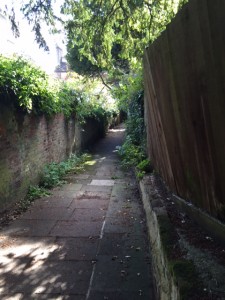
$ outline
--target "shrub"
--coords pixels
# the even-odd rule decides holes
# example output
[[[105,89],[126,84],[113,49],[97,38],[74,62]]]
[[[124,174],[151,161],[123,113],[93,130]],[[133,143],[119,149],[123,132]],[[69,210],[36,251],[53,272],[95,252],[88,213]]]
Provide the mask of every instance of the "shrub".
[[[125,142],[119,150],[119,154],[121,155],[122,159],[122,165],[127,167],[139,165],[142,161],[142,166],[141,164],[140,167],[144,166],[144,162],[143,162],[146,158],[145,147],[145,138],[144,121],[143,94],[143,91],[136,91],[136,93],[133,93],[129,103],[127,116],[126,127],[126,135]],[[140,168],[139,173],[146,172]]]
[[[40,186],[46,188],[51,188],[62,184],[66,182],[63,180],[63,176],[72,171],[75,172],[79,171],[83,169],[82,165],[85,161],[89,159],[89,157],[86,153],[78,157],[74,153],[68,160],[58,163],[53,162],[45,166],[43,172],[42,177],[40,181]]]
[[[146,159],[143,160],[137,165],[136,170],[136,175],[138,179],[142,179],[146,173],[148,173],[153,171],[150,160]]]
[[[141,146],[133,144],[131,137],[128,135],[127,134],[124,144],[120,147],[118,152],[122,159],[122,164],[124,167],[137,166],[145,157],[145,155],[143,151]]]
[[[148,172],[152,172],[152,168],[150,160],[146,159],[142,160],[137,166],[137,169],[141,171]]]
[[[9,99],[14,101],[19,106],[23,109],[28,112],[32,111],[36,113],[43,112],[48,114],[55,113],[59,111],[57,104],[58,100],[57,91],[51,87],[49,83],[47,74],[40,69],[34,66],[29,62],[21,57],[17,57],[7,58],[3,56],[0,56],[0,94],[4,96],[4,95],[8,95]]]
[[[113,113],[117,112],[116,109],[109,105],[104,97],[94,91],[96,83],[92,83],[92,89],[89,87],[82,84],[81,79],[70,82],[63,82],[51,79],[46,73],[39,68],[35,66],[30,62],[21,57],[16,56],[9,58],[0,55],[0,101],[11,101],[17,107],[28,113],[51,115],[57,113],[62,113],[68,117],[76,113],[78,120],[82,123],[88,117],[96,118],[106,123]],[[80,89],[81,85],[85,89]]]

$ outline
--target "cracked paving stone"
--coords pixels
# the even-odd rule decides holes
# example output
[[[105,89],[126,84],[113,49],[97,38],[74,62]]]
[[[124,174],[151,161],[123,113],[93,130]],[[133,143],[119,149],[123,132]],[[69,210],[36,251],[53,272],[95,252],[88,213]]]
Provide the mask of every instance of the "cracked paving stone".
[[[69,184],[54,188],[50,197],[44,197],[35,201],[21,217],[2,229],[0,233],[0,299],[7,300],[11,299],[22,300],[33,299],[62,300],[66,299],[79,300],[152,300],[156,299],[151,266],[151,259],[142,208],[135,179],[133,172],[124,172],[120,167],[116,150],[123,140],[123,128],[110,130],[105,139],[101,140],[94,148],[96,164],[88,167],[82,174],[68,174]]]

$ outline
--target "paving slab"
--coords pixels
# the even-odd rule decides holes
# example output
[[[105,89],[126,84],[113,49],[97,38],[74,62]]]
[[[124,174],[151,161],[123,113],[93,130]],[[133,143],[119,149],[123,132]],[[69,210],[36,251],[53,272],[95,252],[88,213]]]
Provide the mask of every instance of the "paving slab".
[[[81,294],[85,294],[89,284],[90,277],[92,266],[91,262],[81,261],[82,262],[72,261],[45,261],[41,260],[37,261],[31,261],[25,265],[25,262],[22,269],[21,266],[21,260],[16,260],[14,270],[9,271],[5,266],[4,274],[1,274],[0,283],[0,293],[3,289],[6,292],[37,294],[47,293],[50,294],[67,294],[72,293]]]
[[[51,230],[54,226],[56,222],[57,221],[51,220],[36,220],[18,219],[9,226],[5,228],[0,232],[0,236],[12,236],[10,237],[17,236],[25,236],[36,237],[41,236],[45,237],[49,236],[49,234]]]
[[[101,300],[99,299],[106,300],[136,300],[141,299],[139,300],[146,299],[151,300],[155,299],[155,297],[154,293],[151,293],[151,291],[146,292],[146,290],[142,291],[143,290],[128,292],[130,291],[118,291],[114,292],[104,291],[97,291],[93,290],[90,295],[89,298],[89,300]]]
[[[83,237],[100,236],[101,231],[102,227],[102,222],[90,222],[66,221],[58,221],[55,226],[51,231],[49,235],[51,236],[64,237]]]
[[[126,200],[128,199],[118,198],[120,199],[116,198],[113,197],[110,202],[107,212],[107,217],[112,217],[114,218],[120,216],[130,216],[130,218],[143,218],[143,213],[141,205],[138,203],[131,203]]]
[[[113,186],[114,184],[114,180],[108,180],[104,179],[100,180],[93,179],[90,184],[90,185],[99,186]]]
[[[90,221],[95,222],[102,221],[105,219],[106,213],[106,209],[102,209],[97,207],[92,208],[88,208],[84,207],[86,208],[76,208],[73,213],[69,219],[71,220],[80,221]]]
[[[17,294],[10,294],[12,295],[8,294],[1,294],[1,299],[4,300],[22,300],[24,295],[20,293],[15,293]]]
[[[0,232],[0,299],[37,299],[110,300],[145,300],[156,299],[151,269],[151,260],[146,232],[146,227],[139,195],[133,172],[120,169],[117,153],[117,146],[121,144],[123,137],[123,127],[116,130],[111,130],[105,139],[101,140],[97,146],[93,149],[94,159],[93,165],[88,166],[85,172],[78,174],[71,174],[67,176],[68,183],[52,189],[52,195],[36,200],[27,211]]]
[[[144,255],[146,260],[150,257],[147,251],[148,246],[143,235],[133,235],[128,238],[130,239],[127,238],[127,234],[115,233],[111,234],[107,233],[106,232],[101,240],[100,245],[99,255],[111,255],[112,259],[118,260],[127,257],[137,258]]]
[[[55,238],[37,237],[15,237],[5,236],[0,239],[0,261],[4,261],[4,258],[19,259],[23,257],[31,258],[33,260],[40,260],[48,258],[50,254],[57,250],[57,246],[55,243]]]
[[[75,190],[71,189],[71,190],[69,189],[65,190],[61,190],[61,187],[58,187],[54,189],[51,191],[53,196],[56,197],[61,197],[61,198],[63,197],[74,198],[78,196],[83,193],[82,192],[81,189],[82,185],[78,188],[80,189]]]
[[[73,212],[73,208],[67,207],[57,207],[48,207],[48,209],[47,210],[45,206],[42,207],[34,205],[34,206],[29,209],[28,210],[27,212],[22,215],[20,219],[41,220],[67,220],[72,216]]]
[[[123,219],[107,218],[106,220],[106,224],[104,228],[104,232],[107,233],[127,233],[135,235],[140,234],[144,231],[145,227],[143,223],[137,219],[136,220],[132,219],[131,220]]]
[[[147,271],[148,265],[145,261],[141,262],[138,260],[129,258],[125,259],[121,262],[121,260],[113,260],[111,256],[103,255],[98,255],[97,260],[94,279],[93,280],[92,289],[104,292],[113,292],[122,290],[132,292],[137,292],[140,290],[145,291],[151,288],[151,280]],[[142,277],[144,273],[144,278]]]
[[[46,208],[50,207],[57,208],[66,207],[66,208],[70,206],[71,203],[74,198],[73,196],[69,197],[67,197],[63,195],[64,196],[51,196],[38,199],[33,203],[32,208],[34,205],[37,209],[37,207],[42,208]]]
[[[82,295],[72,294],[72,293],[69,295],[46,294],[42,293],[43,294],[24,294],[22,299],[25,300],[29,299],[46,300],[84,300],[86,299],[86,295]]]
[[[56,250],[51,252],[49,256],[50,261],[51,260],[66,260],[87,261],[85,260],[94,261],[96,258],[96,256],[99,244],[99,237],[89,237],[87,238],[57,238],[55,241],[54,245]]]
[[[111,196],[111,192],[97,191],[98,192],[94,191],[83,191],[76,195],[76,197],[74,199],[80,200],[85,199],[97,199],[102,200],[100,199],[104,200],[108,199],[109,200]]]
[[[112,187],[111,186],[97,185],[83,185],[81,189],[83,191],[99,192],[108,192],[110,193],[112,189]]]
[[[68,183],[70,184],[65,184],[61,187],[60,191],[63,192],[72,192],[81,190],[82,186],[82,184],[78,183]]]
[[[90,175],[88,174],[77,174],[73,175],[69,175],[72,176],[74,179],[81,180],[79,179],[84,180],[90,178]]]
[[[109,204],[109,200],[105,200],[100,198],[101,199],[84,199],[76,200],[72,201],[72,202],[70,207],[76,209],[88,209],[103,210],[107,210]]]
[[[15,294],[8,295],[10,294],[1,295],[1,300],[29,300],[27,299],[48,300],[84,300],[86,299],[86,295],[82,295],[72,294],[68,295],[46,294],[45,293],[39,294],[31,294],[23,293],[25,294],[19,293]]]

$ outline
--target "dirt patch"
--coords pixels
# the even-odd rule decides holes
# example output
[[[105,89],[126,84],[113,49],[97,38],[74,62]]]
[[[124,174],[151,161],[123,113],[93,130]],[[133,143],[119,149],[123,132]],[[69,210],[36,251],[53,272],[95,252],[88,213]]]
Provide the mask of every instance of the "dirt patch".
[[[10,210],[6,210],[0,213],[0,229],[8,225],[13,221],[17,219],[24,211],[20,206],[20,203],[17,203],[14,208],[13,208]]]

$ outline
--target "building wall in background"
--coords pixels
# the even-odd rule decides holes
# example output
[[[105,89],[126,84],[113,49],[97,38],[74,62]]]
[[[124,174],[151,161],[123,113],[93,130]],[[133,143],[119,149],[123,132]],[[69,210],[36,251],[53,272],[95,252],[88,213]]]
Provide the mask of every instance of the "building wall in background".
[[[20,55],[32,61],[36,65],[40,67],[50,75],[55,75],[55,71],[56,67],[60,65],[59,56],[59,48],[60,50],[61,59],[65,54],[65,45],[61,42],[64,38],[63,34],[59,35],[52,35],[48,33],[48,29],[43,24],[44,36],[47,42],[49,48],[49,52],[45,51],[39,47],[35,41],[35,36],[27,22],[20,17],[19,23],[20,37],[16,38],[13,34],[11,27],[10,21],[0,12],[0,54],[8,56],[15,54]]]

